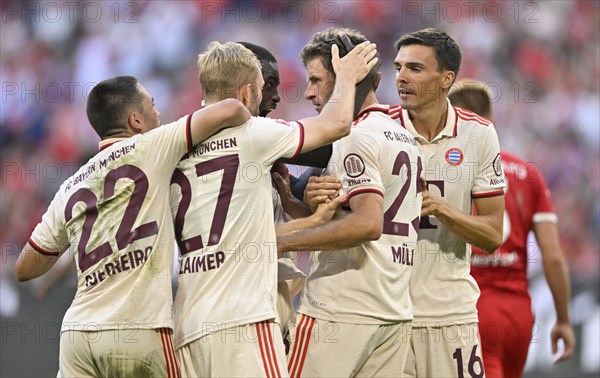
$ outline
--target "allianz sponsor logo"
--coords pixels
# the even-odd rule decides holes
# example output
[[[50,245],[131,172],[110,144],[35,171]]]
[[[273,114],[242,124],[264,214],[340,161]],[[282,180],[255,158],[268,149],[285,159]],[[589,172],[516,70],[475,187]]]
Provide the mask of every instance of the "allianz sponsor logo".
[[[490,180],[490,185],[494,186],[504,184],[504,180],[502,178],[498,179],[497,178],[493,178],[491,179]]]
[[[512,251],[514,252],[502,253],[495,252],[489,255],[473,254],[471,257],[471,265],[479,267],[506,267],[514,265],[519,259],[517,252]]]

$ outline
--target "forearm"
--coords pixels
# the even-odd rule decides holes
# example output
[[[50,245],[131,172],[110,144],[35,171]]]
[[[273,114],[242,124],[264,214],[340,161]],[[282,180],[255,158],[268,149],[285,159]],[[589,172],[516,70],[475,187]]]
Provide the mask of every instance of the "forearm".
[[[285,212],[289,215],[295,220],[300,220],[299,218],[311,217],[312,212],[308,206],[303,202],[299,200],[292,195],[286,198],[281,197],[282,205]]]
[[[291,221],[276,225],[276,234],[278,238],[282,235],[305,229],[308,229],[320,226],[323,224],[319,219],[316,219],[316,217],[309,216],[296,219],[291,220]]]
[[[58,259],[58,256],[46,256],[34,250],[28,243],[21,253],[15,265],[15,274],[18,281],[24,282],[38,277],[48,272]]]
[[[543,258],[543,267],[545,276],[552,294],[558,323],[563,323],[568,324],[570,320],[569,315],[569,309],[570,287],[567,264],[564,258],[561,256],[559,257],[547,258]]]
[[[354,106],[355,90],[354,78],[344,74],[338,74],[332,95],[323,109],[320,116],[330,122],[335,122],[338,126],[334,128],[328,128],[329,134],[328,142],[331,143],[343,136],[348,135],[350,131]]]
[[[438,221],[445,225],[451,231],[464,241],[481,249],[489,253],[493,252],[500,246],[502,238],[502,223],[499,224],[493,216],[483,215],[470,215],[464,213],[447,203],[443,203],[438,209],[435,215]]]
[[[371,240],[376,240],[379,236],[375,235],[371,232],[368,224],[352,214],[349,214],[340,218],[335,221],[319,227],[307,229],[300,229],[296,231],[288,233],[278,233],[277,239],[278,245],[278,249],[283,252],[292,251],[313,251],[336,250],[352,248]]]

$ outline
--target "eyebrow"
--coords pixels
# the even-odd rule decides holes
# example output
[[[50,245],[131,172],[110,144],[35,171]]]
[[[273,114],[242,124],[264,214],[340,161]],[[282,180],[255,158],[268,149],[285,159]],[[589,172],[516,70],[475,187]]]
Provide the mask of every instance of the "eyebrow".
[[[425,64],[418,62],[408,62],[403,66],[412,67],[417,67],[424,68],[425,66]],[[398,61],[394,61],[394,65],[396,66],[400,66],[403,65],[398,62]]]

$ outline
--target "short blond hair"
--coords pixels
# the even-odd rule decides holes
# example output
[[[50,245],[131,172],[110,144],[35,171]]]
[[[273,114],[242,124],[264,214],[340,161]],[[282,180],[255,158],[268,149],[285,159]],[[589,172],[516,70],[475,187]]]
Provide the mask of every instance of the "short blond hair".
[[[490,92],[487,84],[473,79],[463,79],[453,84],[448,93],[448,97],[452,105],[466,109],[486,118],[490,118],[492,113]]]
[[[206,100],[213,101],[218,101],[232,97],[236,97],[237,91],[246,84],[254,82],[257,75],[261,75],[261,65],[254,53],[239,43],[229,42],[222,44],[216,41],[212,41],[205,52],[199,53],[198,60],[199,77]]]

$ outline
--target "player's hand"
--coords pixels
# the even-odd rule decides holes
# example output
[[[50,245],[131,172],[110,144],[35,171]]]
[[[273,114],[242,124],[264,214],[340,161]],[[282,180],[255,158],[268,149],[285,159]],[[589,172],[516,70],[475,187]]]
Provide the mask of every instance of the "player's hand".
[[[322,203],[318,205],[315,212],[312,216],[315,221],[315,226],[320,226],[330,222],[334,215],[338,207],[342,205],[347,199],[347,195],[343,194],[333,199],[327,199]]]
[[[441,207],[443,203],[441,199],[434,196],[428,191],[426,181],[421,177],[423,199],[422,204],[421,212],[421,216],[436,216]]]
[[[304,194],[304,201],[309,207],[313,213],[316,211],[318,205],[334,198],[342,187],[340,182],[335,176],[313,176],[309,178]]]
[[[347,75],[354,78],[355,83],[359,83],[378,62],[376,46],[376,44],[366,41],[354,47],[347,55],[340,59],[338,46],[335,44],[332,45],[332,65],[336,76]],[[342,40],[349,38],[343,33],[339,35]]]
[[[572,356],[575,346],[576,342],[573,330],[570,324],[566,323],[556,323],[553,328],[551,332],[552,352],[553,354],[557,353],[558,349],[558,340],[562,338],[564,345],[564,351],[562,355],[557,358],[554,362],[555,364],[568,359]]]
[[[273,166],[271,171],[273,180],[275,184],[275,187],[279,194],[280,198],[284,199],[292,196],[289,176],[289,172],[286,165],[280,162],[276,162]]]

